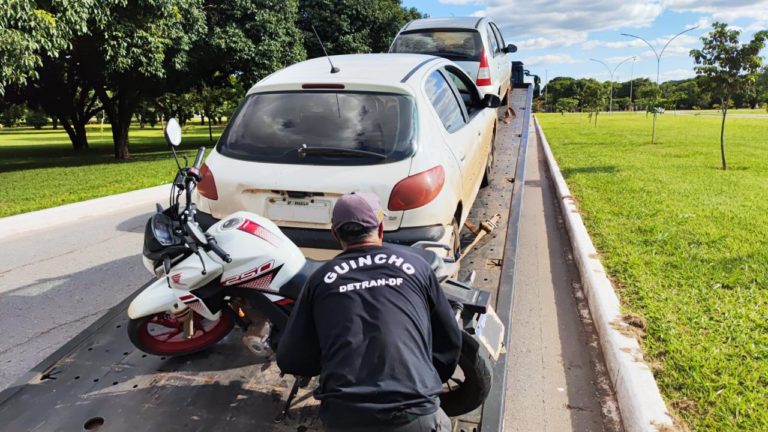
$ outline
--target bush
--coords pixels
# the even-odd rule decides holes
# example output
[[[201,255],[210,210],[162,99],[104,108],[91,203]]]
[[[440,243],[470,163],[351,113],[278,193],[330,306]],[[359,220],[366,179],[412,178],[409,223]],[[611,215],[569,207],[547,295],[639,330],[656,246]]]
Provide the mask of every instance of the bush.
[[[35,128],[36,129],[40,129],[45,126],[49,123],[49,119],[44,113],[37,111],[33,111],[31,110],[27,112],[25,120],[27,125]]]
[[[5,127],[15,127],[24,116],[24,112],[25,110],[23,105],[12,105],[0,113],[0,124]]]

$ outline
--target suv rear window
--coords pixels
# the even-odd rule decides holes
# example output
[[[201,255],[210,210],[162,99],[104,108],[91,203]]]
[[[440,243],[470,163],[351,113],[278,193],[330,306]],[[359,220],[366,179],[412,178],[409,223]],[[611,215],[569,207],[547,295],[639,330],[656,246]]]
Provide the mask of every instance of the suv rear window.
[[[280,163],[325,165],[366,165],[391,162],[405,159],[414,153],[415,113],[413,98],[400,94],[326,91],[294,92],[257,93],[249,95],[236,111],[217,144],[218,151],[228,157],[247,160]]]
[[[479,32],[472,30],[419,30],[399,34],[393,43],[390,52],[395,53],[410,53],[434,55],[457,61],[479,61],[483,46]]]

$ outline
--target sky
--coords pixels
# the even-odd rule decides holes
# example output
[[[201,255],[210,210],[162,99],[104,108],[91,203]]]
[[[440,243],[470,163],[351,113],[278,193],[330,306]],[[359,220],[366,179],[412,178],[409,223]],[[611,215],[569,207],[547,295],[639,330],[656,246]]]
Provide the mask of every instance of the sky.
[[[680,36],[670,43],[661,57],[660,82],[695,77],[693,61],[688,54],[691,49],[701,47],[700,37],[709,32],[713,21],[720,21],[742,30],[742,41],[748,41],[755,32],[768,28],[768,0],[564,0],[560,1],[532,0],[402,0],[403,6],[416,8],[432,17],[469,16],[487,16],[497,23],[506,42],[518,45],[518,52],[512,55],[513,60],[520,60],[531,73],[539,75],[543,83],[558,76],[587,77],[603,81],[609,80],[612,72],[615,81],[627,81],[632,77],[647,77],[655,81],[657,62],[653,51],[642,40],[620,35],[626,33],[645,38],[659,53],[670,38],[680,32],[698,25],[699,27]],[[604,65],[590,59],[601,60]]]

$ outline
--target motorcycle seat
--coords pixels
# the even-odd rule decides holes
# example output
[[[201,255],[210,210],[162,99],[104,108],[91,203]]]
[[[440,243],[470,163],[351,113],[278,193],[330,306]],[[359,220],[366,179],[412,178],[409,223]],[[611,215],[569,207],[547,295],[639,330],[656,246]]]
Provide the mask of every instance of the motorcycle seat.
[[[295,300],[298,298],[309,279],[312,274],[326,262],[324,261],[320,261],[307,258],[305,264],[298,273],[280,288],[280,295]]]

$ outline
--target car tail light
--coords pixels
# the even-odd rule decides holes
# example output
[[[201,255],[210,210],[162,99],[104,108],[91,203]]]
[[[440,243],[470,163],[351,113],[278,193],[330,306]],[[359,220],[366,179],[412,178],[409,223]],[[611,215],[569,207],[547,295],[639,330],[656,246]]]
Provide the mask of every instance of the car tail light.
[[[414,209],[425,205],[432,201],[441,191],[445,181],[445,172],[443,167],[439,165],[428,170],[408,177],[402,180],[395,185],[391,193],[388,204],[388,209],[394,211]]]
[[[203,196],[209,199],[214,200],[218,200],[218,194],[214,177],[211,171],[207,165],[203,164],[200,170],[200,173],[203,179],[198,183],[197,188],[198,192]]]
[[[481,53],[481,57],[476,83],[477,86],[486,86],[491,85],[491,76],[488,59],[484,47]]]

